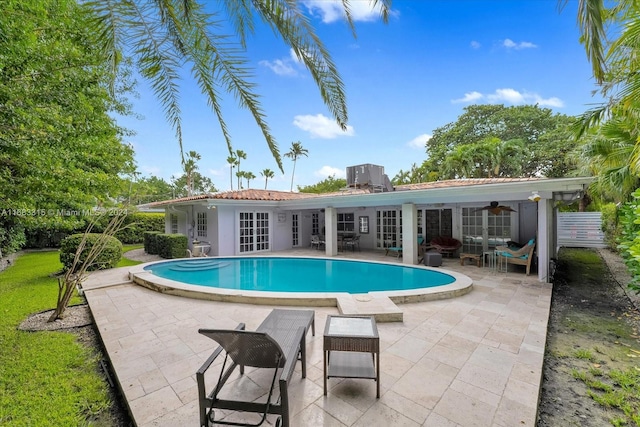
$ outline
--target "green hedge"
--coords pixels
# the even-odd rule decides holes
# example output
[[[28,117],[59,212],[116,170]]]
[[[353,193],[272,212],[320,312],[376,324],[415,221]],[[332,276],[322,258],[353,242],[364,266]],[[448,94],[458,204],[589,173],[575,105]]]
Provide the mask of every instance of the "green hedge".
[[[60,247],[63,239],[72,234],[80,234],[85,232],[88,225],[94,217],[84,216],[72,217],[57,217],[53,218],[47,217],[31,217],[23,224],[26,243],[20,242],[20,247],[35,248]],[[144,243],[144,232],[149,231],[163,232],[165,227],[164,213],[133,212],[127,215],[122,225],[124,228],[114,235],[123,243],[129,244]],[[92,229],[93,233],[102,233],[113,217],[107,210],[105,215],[99,219]],[[2,246],[2,235],[0,235],[0,249]],[[9,229],[9,227],[2,226],[3,229]]]
[[[148,254],[154,254],[152,255],[158,254],[158,250],[157,235],[162,233],[158,231],[145,231],[144,234],[144,251]]]
[[[162,233],[156,235],[158,255],[164,258],[183,258],[187,256],[188,241],[187,236],[180,234],[166,234]]]
[[[163,232],[165,228],[165,217],[164,213],[146,213],[136,212],[127,215],[122,225],[123,228],[114,235],[124,244],[144,243],[144,232],[151,231]],[[112,217],[107,215],[102,218],[99,224],[96,225],[93,231],[98,233],[103,231]]]
[[[114,237],[106,235],[107,243],[103,250],[98,256],[92,265],[89,266],[87,270],[100,270],[112,268],[116,266],[122,255],[122,243]],[[60,252],[60,262],[64,265],[64,269],[67,270],[71,268],[73,264],[75,254],[83,238],[84,234],[76,234],[66,237],[62,242]],[[96,242],[102,235],[95,233],[91,233],[87,235],[86,244],[81,254],[78,267],[80,267]]]

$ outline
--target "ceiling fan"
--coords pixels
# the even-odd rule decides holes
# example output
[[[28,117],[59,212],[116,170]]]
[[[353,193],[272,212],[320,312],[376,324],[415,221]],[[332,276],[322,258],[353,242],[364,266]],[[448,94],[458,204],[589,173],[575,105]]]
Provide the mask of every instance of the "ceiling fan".
[[[515,210],[508,206],[500,205],[498,201],[493,201],[487,206],[485,206],[476,210],[477,213],[477,211],[486,210],[496,215],[501,213],[502,212],[516,212]]]

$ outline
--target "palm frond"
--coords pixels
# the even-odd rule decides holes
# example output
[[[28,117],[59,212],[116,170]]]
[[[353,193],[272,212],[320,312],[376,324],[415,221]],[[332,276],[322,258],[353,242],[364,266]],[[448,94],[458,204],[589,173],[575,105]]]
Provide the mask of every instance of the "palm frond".
[[[119,65],[122,59],[123,37],[120,33],[120,26],[118,25],[121,15],[126,14],[128,10],[126,2],[120,2],[116,0],[98,0],[96,1],[88,1],[85,5],[93,14],[91,20],[94,26],[100,49],[110,65],[111,69],[111,74],[114,78],[109,83],[109,91],[113,97],[115,94],[115,78],[118,72]]]
[[[604,7],[603,0],[579,0],[578,7],[578,22],[582,35],[581,40],[585,47],[589,60],[592,65],[593,74],[597,82],[601,82],[604,78],[605,74],[605,65],[604,44],[606,40],[605,24],[603,19],[604,13]],[[569,0],[563,0],[561,4],[565,5]]]
[[[270,0],[265,2],[256,0],[254,4],[263,21],[271,27],[294,51],[296,55],[306,66],[320,90],[321,96],[325,104],[342,129],[346,130],[348,118],[344,85],[335,64],[325,46],[316,34],[307,17],[299,10],[297,2],[289,0]]]

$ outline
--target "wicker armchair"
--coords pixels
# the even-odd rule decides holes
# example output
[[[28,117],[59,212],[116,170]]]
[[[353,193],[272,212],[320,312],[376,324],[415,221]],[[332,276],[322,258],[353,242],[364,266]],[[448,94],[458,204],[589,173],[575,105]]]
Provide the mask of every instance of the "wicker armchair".
[[[440,236],[435,238],[430,241],[430,245],[442,254],[447,254],[453,256],[458,249],[462,246],[462,243],[458,240],[454,238],[446,236]]]

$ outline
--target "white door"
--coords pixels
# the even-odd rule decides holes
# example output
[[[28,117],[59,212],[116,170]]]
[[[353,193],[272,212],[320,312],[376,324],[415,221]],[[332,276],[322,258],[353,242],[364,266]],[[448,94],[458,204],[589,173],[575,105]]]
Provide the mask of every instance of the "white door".
[[[505,245],[507,241],[511,240],[511,213],[503,211],[497,214],[492,213],[479,207],[466,207],[462,209],[462,235],[463,241],[462,252],[478,254],[494,249],[496,246]]]

